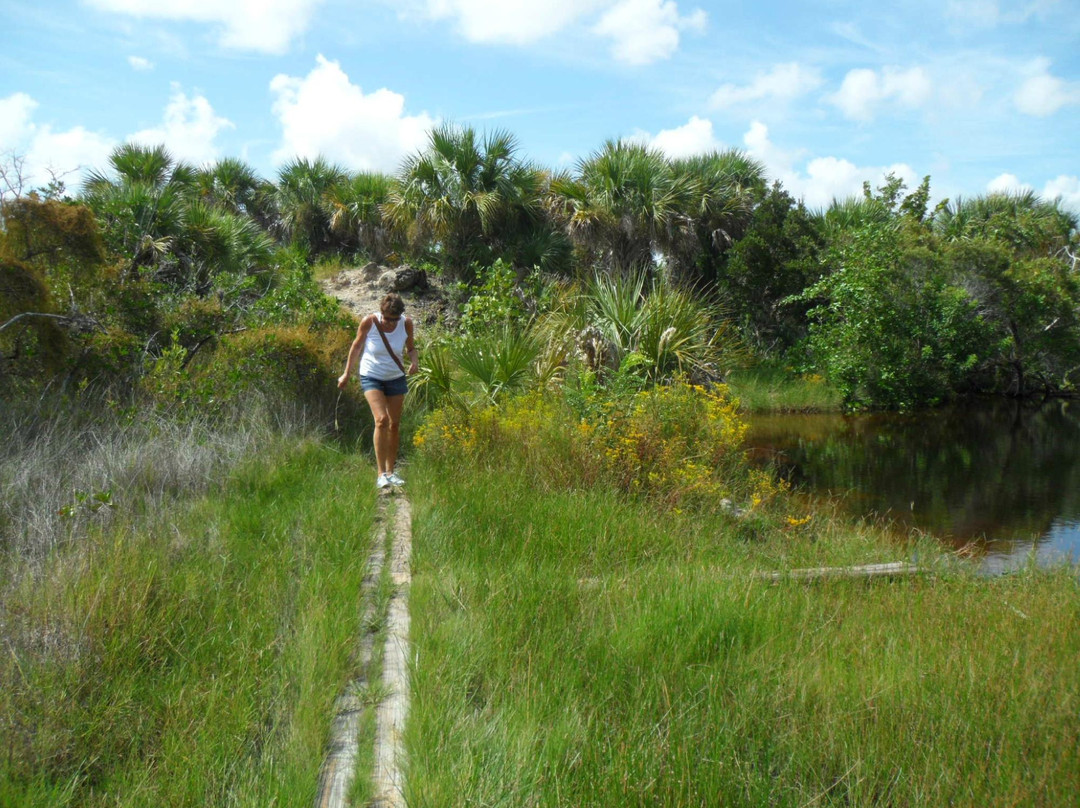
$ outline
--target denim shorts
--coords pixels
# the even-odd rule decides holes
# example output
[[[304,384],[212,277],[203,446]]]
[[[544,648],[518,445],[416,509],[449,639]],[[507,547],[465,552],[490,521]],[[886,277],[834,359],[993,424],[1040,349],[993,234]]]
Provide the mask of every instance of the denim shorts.
[[[383,392],[387,397],[405,395],[407,391],[407,376],[403,376],[388,380],[384,380],[365,375],[360,377],[361,386],[363,391],[378,390]]]

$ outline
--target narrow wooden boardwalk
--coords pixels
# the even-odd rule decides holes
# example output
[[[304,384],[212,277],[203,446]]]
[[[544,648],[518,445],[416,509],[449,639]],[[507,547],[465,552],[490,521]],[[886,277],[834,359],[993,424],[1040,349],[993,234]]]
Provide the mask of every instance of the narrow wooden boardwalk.
[[[374,768],[372,772],[373,798],[369,804],[381,808],[405,808],[402,764],[404,757],[403,736],[409,701],[408,661],[409,633],[408,593],[411,580],[411,509],[407,499],[401,492],[391,497],[388,493],[379,497],[375,539],[363,585],[361,631],[356,650],[357,677],[349,683],[337,701],[326,756],[322,765],[315,805],[319,808],[346,808],[356,772],[359,749],[359,727],[366,708],[361,697],[370,687],[376,635],[369,630],[381,617],[377,593],[386,563],[387,543],[385,533],[390,530],[389,571],[394,590],[386,607],[381,682],[382,698],[375,708]],[[392,521],[386,522],[391,499],[394,503]]]

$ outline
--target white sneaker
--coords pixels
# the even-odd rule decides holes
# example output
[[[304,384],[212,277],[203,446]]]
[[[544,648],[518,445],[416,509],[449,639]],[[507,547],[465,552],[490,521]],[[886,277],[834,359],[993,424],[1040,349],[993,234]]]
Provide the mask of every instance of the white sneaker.
[[[383,489],[388,487],[392,484],[391,482],[390,475],[386,474],[380,474],[377,479],[376,486],[379,489]]]
[[[402,486],[406,483],[403,479],[394,472],[392,472],[388,474],[387,473],[386,478],[389,482],[391,484],[395,486]]]

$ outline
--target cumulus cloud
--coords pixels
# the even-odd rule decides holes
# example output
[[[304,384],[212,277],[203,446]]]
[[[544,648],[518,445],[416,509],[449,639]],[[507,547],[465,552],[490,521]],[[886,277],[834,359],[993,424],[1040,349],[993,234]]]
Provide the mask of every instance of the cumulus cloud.
[[[1080,177],[1062,174],[1046,183],[1039,196],[1048,201],[1059,200],[1062,206],[1073,211],[1080,213]],[[986,191],[992,193],[1023,193],[1030,192],[1035,190],[1031,184],[1024,182],[1014,174],[1005,172],[999,175],[986,184]]]
[[[630,65],[643,65],[668,58],[676,51],[679,45],[681,31],[690,30],[703,31],[707,23],[707,15],[700,8],[685,16],[680,15],[677,4],[670,0],[620,0],[603,14],[592,30],[599,35],[612,40],[611,51],[616,59]]]
[[[159,0],[85,0],[99,10],[136,17],[177,21],[190,21],[215,25],[218,31],[220,44],[227,48],[279,54],[285,52],[294,38],[306,30],[314,10],[321,0],[185,0],[181,3],[164,3]]]
[[[0,153],[6,161],[18,157],[24,159],[23,170],[24,190],[45,185],[54,176],[72,185],[81,179],[78,175],[85,169],[99,167],[105,162],[114,145],[110,139],[81,127],[58,131],[48,124],[37,124],[33,119],[39,103],[25,93],[16,93],[5,98],[0,98]]]
[[[294,157],[313,158],[320,155],[342,163],[355,170],[395,171],[404,156],[423,147],[429,130],[437,122],[425,113],[406,115],[404,96],[384,88],[365,94],[359,86],[353,84],[337,62],[328,60],[319,54],[316,66],[306,77],[300,78],[279,74],[271,81],[270,88],[276,97],[272,109],[282,125],[282,143],[273,156],[278,164]]]
[[[881,104],[894,103],[909,108],[922,107],[933,95],[933,85],[925,70],[919,66],[905,70],[894,67],[886,67],[880,73],[870,69],[861,68],[852,70],[847,73],[838,92],[829,97],[829,101],[839,108],[846,118],[866,122],[872,120]]]
[[[1049,181],[1044,188],[1042,196],[1048,200],[1060,199],[1062,206],[1080,214],[1080,176],[1060,175],[1054,179]]]
[[[1031,186],[1021,182],[1016,175],[1009,173],[1003,173],[990,181],[986,187],[987,191],[991,193],[1021,193],[1033,190]]]
[[[557,32],[584,15],[602,6],[606,0],[550,0],[544,3],[538,3],[531,0],[426,0],[424,9],[428,17],[434,19],[453,19],[460,34],[471,42],[484,43],[529,44]]]
[[[132,55],[127,60],[132,69],[139,71],[145,71],[152,70],[154,66],[152,62],[145,58]]]
[[[685,125],[671,129],[662,130],[656,135],[641,131],[634,134],[630,139],[644,144],[660,151],[670,158],[679,159],[723,149],[723,144],[718,141],[714,134],[712,122],[693,115]]]
[[[744,143],[749,153],[764,163],[770,176],[781,181],[786,190],[797,198],[801,198],[809,208],[826,208],[833,200],[862,195],[863,182],[868,181],[875,187],[881,184],[886,176],[891,173],[902,179],[909,188],[917,187],[919,179],[911,167],[903,163],[880,167],[858,166],[847,159],[831,156],[811,158],[801,170],[798,165],[806,154],[802,151],[785,151],[771,142],[767,127],[756,120],[744,136]]]
[[[217,137],[223,130],[235,128],[232,122],[216,115],[208,100],[203,95],[195,95],[189,98],[179,85],[173,83],[171,96],[166,106],[162,123],[156,127],[139,131],[127,138],[133,142],[148,145],[164,144],[174,157],[198,164],[216,160],[219,156],[219,150],[216,144]]]
[[[1063,107],[1080,102],[1080,85],[1070,83],[1049,74],[1050,64],[1048,60],[1038,59],[1029,64],[1024,72],[1028,75],[1014,96],[1014,101],[1018,110],[1025,114],[1038,117],[1045,117],[1053,114]]]
[[[710,100],[711,105],[716,108],[726,108],[766,100],[789,101],[819,87],[822,82],[821,76],[816,69],[802,67],[796,62],[775,65],[769,73],[759,74],[750,84],[743,86],[724,84],[714,92]]]

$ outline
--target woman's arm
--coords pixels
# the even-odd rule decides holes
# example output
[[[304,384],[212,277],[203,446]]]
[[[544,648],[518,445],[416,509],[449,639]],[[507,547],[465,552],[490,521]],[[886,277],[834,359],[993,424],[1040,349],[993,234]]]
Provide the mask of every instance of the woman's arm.
[[[359,358],[363,350],[367,335],[372,323],[373,315],[368,315],[359,324],[356,337],[350,347],[344,372],[338,379],[338,387],[342,390],[346,386],[351,373]]]
[[[411,318],[405,317],[405,325],[407,337],[405,345],[406,353],[410,360],[410,365],[407,372],[409,376],[418,372],[418,354],[415,346],[413,324]]]

